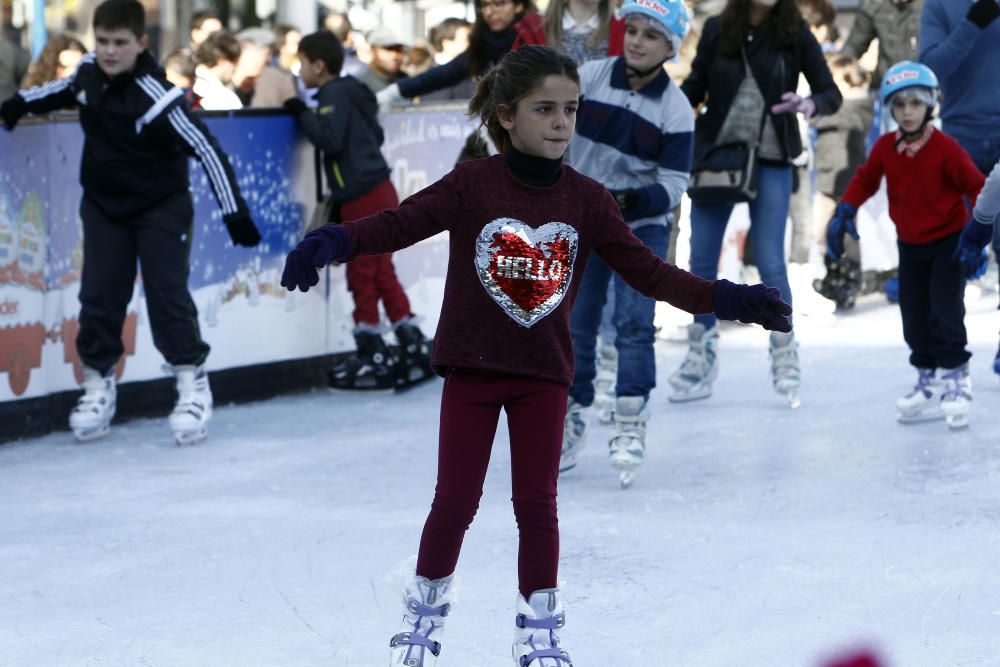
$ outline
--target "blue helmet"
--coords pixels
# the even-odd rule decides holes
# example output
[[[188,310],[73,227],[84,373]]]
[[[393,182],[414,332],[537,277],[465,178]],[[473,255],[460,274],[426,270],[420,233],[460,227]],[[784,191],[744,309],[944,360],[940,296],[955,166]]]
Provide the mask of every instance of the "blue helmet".
[[[633,14],[642,16],[648,19],[664,33],[673,46],[675,55],[679,52],[680,46],[691,29],[691,18],[689,10],[682,0],[626,0],[619,11],[619,16],[624,19]]]
[[[894,65],[887,70],[882,80],[880,93],[883,104],[889,104],[890,97],[903,90],[916,87],[924,88],[930,91],[932,99],[931,107],[936,102],[939,85],[937,77],[931,69],[922,64],[910,61],[903,61]]]

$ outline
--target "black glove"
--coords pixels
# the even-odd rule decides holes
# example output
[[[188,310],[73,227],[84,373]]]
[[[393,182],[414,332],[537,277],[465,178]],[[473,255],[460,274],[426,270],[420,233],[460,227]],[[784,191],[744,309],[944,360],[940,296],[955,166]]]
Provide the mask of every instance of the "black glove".
[[[342,261],[348,258],[351,252],[352,245],[350,237],[340,224],[326,224],[308,233],[304,238],[287,256],[280,284],[288,290],[293,291],[297,288],[304,292],[319,283],[318,269],[323,267],[334,261]]]
[[[230,236],[234,244],[238,246],[252,247],[258,245],[261,239],[261,236],[249,213],[244,210],[223,216],[223,220],[227,227]]]
[[[982,29],[986,28],[990,24],[1000,15],[1000,4],[995,0],[977,0],[969,9],[966,18]]]
[[[623,214],[628,212],[635,207],[638,203],[639,196],[635,189],[616,190],[610,190],[610,191]]]
[[[8,131],[12,131],[21,117],[28,112],[27,102],[18,94],[17,93],[0,104],[0,116]]]
[[[792,307],[782,300],[780,292],[777,288],[771,288],[761,283],[753,285],[736,284],[724,279],[716,281],[713,311],[720,320],[737,320],[746,324],[758,324],[771,331],[790,332],[792,327],[789,317],[792,313]]]
[[[296,117],[309,110],[308,107],[303,100],[297,97],[291,97],[284,101],[282,105],[283,109]]]

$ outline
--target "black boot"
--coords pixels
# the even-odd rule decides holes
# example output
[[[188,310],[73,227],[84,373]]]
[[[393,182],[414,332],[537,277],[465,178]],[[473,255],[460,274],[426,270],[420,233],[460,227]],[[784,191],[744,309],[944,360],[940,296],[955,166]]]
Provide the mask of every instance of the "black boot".
[[[396,370],[396,387],[401,388],[408,387],[431,378],[434,374],[431,368],[430,361],[431,345],[417,326],[409,322],[399,322],[394,327],[394,332],[399,343],[399,351]]]
[[[377,332],[355,332],[357,349],[356,353],[344,361],[332,367],[329,371],[329,383],[332,388],[355,390],[391,389],[395,383],[395,360],[382,337]]]

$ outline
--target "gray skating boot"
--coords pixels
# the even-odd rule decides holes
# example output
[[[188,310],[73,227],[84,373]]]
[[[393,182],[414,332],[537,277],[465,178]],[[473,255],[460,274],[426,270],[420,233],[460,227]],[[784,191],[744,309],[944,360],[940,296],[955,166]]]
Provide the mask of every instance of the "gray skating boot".
[[[948,426],[953,429],[960,429],[968,426],[972,400],[973,396],[971,379],[967,363],[961,366],[953,369],[940,369],[939,374],[944,390],[941,400],[941,408],[946,419]]]
[[[649,417],[648,398],[641,396],[621,396],[617,398],[613,418],[616,433],[609,442],[609,462],[619,473],[622,488],[628,488],[633,482],[638,469],[644,461],[646,425]]]
[[[77,440],[82,442],[96,439],[108,434],[116,409],[116,385],[113,368],[104,376],[97,370],[84,366],[83,371],[84,379],[82,385],[84,393],[78,400],[69,417],[70,426]]]
[[[793,333],[771,332],[770,338],[771,377],[773,386],[776,392],[786,397],[790,407],[794,409],[798,408],[801,404],[798,394],[801,383],[801,377],[798,353],[798,344],[795,340]]]
[[[585,445],[589,407],[582,406],[570,396],[564,424],[564,436],[559,471],[564,473],[577,465],[579,455]]]
[[[399,343],[399,353],[396,363],[396,370],[395,379],[396,387],[401,389],[415,385],[432,378],[434,374],[430,365],[431,345],[417,326],[408,320],[404,320],[396,323],[393,328],[396,337]]]
[[[944,386],[936,376],[936,371],[932,368],[918,368],[918,380],[912,390],[897,400],[896,405],[898,413],[897,420],[902,423],[913,423],[938,420],[945,418],[941,403]]]
[[[203,366],[184,365],[168,367],[176,377],[177,401],[174,409],[169,417],[169,426],[178,445],[196,444],[207,437],[207,425],[212,415],[213,407],[213,399],[207,375]]]
[[[449,613],[454,600],[453,575],[441,579],[431,580],[417,576],[407,585],[404,594],[405,611],[400,632],[393,636],[390,642],[390,667],[434,667],[440,653],[444,622]]]
[[[672,389],[669,400],[673,402],[686,402],[710,397],[712,393],[712,386],[718,374],[717,349],[719,336],[717,325],[707,330],[703,324],[695,322],[688,326],[688,335],[689,347],[687,355],[681,365],[668,379]]]
[[[381,335],[375,331],[357,330],[354,335],[357,347],[356,354],[329,369],[329,383],[332,388],[352,390],[371,390],[388,389],[395,386],[395,361]]]
[[[618,353],[614,346],[600,345],[596,360],[596,376],[594,382],[595,396],[593,406],[600,424],[610,424],[612,419],[611,415],[614,405],[618,363]]]
[[[517,667],[573,667],[568,653],[559,646],[558,631],[564,626],[565,617],[561,595],[558,589],[542,589],[532,593],[527,601],[521,594],[517,595],[517,608],[515,638],[513,646],[513,654],[514,662]]]

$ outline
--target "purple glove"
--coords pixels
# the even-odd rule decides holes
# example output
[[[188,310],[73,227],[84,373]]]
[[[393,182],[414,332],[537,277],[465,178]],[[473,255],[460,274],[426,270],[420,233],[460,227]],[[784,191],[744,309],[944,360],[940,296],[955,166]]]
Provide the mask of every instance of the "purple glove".
[[[792,329],[789,317],[792,313],[792,307],[781,299],[780,291],[776,288],[770,288],[761,283],[753,285],[736,284],[724,279],[716,281],[714,297],[714,313],[721,320],[737,320],[746,324],[761,324],[765,329],[789,333]]]
[[[961,262],[963,274],[966,279],[974,279],[983,270],[983,263],[982,258],[984,250],[992,238],[994,228],[993,224],[984,224],[979,222],[974,218],[970,218],[960,236],[958,244],[954,252],[953,257]]]
[[[322,268],[332,262],[344,261],[350,254],[352,245],[350,237],[340,224],[327,224],[307,234],[301,242],[288,254],[280,284],[288,290],[293,291],[297,288],[305,293],[319,282],[318,268]]]

